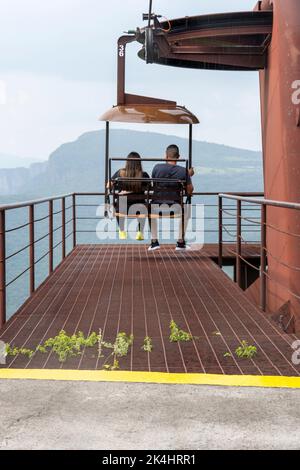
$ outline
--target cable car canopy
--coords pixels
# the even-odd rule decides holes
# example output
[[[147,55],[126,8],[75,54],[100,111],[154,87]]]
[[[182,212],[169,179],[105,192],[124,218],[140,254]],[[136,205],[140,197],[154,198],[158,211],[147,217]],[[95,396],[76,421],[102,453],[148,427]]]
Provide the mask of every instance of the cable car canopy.
[[[198,119],[194,114],[184,107],[176,104],[153,104],[149,103],[147,104],[128,104],[115,106],[109,110],[100,117],[100,121],[113,122],[133,123],[148,124],[183,124],[190,125],[199,123]]]

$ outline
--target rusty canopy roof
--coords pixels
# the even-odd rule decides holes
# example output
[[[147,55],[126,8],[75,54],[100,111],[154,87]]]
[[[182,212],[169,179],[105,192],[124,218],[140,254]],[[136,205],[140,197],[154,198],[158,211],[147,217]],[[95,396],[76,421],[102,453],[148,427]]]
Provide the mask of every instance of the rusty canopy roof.
[[[175,104],[152,104],[149,103],[145,104],[128,104],[115,106],[102,115],[99,120],[103,121],[114,122],[149,124],[198,124],[199,122],[198,118],[186,108]]]

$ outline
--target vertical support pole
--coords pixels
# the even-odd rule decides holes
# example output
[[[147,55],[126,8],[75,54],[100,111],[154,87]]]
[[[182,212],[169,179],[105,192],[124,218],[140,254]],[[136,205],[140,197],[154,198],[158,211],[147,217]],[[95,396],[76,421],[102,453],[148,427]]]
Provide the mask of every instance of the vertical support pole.
[[[185,214],[184,197],[184,189],[182,186],[181,191],[181,200],[182,218],[182,235],[181,237],[183,242],[185,242]]]
[[[65,204],[65,199],[63,196],[62,201],[62,259],[64,259],[66,255],[66,228],[65,223],[66,223]]]
[[[150,29],[151,25],[152,9],[153,0],[150,0],[149,2],[149,6],[148,21],[148,26]]]
[[[109,192],[108,183],[110,183],[109,178],[109,163],[110,165],[109,159],[110,139],[110,125],[108,121],[106,123],[106,129],[105,150],[105,180],[104,184],[105,190],[104,188],[105,196],[105,204],[109,204]],[[108,218],[108,211],[105,207],[105,211],[104,216]]]
[[[32,203],[29,207],[29,280],[29,284],[30,296],[35,290],[35,244],[34,223],[34,206]]]
[[[49,202],[49,276],[53,271],[53,202],[51,199]]]
[[[125,84],[126,64],[126,45],[136,40],[135,35],[124,35],[119,38],[117,47],[118,47],[117,79],[117,105],[124,105],[126,102]]]
[[[193,125],[191,124],[189,124],[189,168],[192,168],[193,164]]]
[[[77,228],[76,217],[76,196],[75,192],[72,196],[72,206],[73,230],[73,248],[75,248],[77,244],[77,236],[76,232]]]
[[[241,202],[239,199],[237,202],[237,222],[236,220],[237,226],[237,233],[236,260],[236,271],[237,283],[239,287],[242,287],[241,264],[241,259],[242,253],[241,246],[241,238],[242,234],[241,225]]]
[[[266,242],[266,220],[267,206],[262,204],[261,211],[261,270],[260,293],[260,299],[261,307],[264,312],[266,311],[266,274],[267,263]]]
[[[108,181],[111,181],[112,177],[112,162],[109,158],[109,170],[108,177]]]
[[[223,200],[221,196],[218,196],[218,200],[219,228],[219,246],[218,263],[220,268],[224,267],[223,266]]]
[[[117,104],[120,105],[124,105],[125,103],[125,73],[126,51],[126,36],[123,36],[119,38],[118,43],[118,55],[117,78]]]
[[[0,213],[0,329],[6,322],[6,264],[5,257],[6,259],[5,226],[5,212],[3,209]]]
[[[107,198],[108,194],[109,190],[108,191],[107,185],[109,182],[109,158],[110,138],[110,125],[108,121],[106,123],[106,132],[105,151],[105,194]]]

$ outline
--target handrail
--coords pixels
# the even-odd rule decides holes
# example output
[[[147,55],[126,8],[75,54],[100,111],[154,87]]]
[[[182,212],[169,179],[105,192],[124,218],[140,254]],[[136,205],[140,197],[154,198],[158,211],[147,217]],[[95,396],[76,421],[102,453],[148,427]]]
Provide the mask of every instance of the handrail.
[[[248,197],[246,196],[259,197],[264,196],[264,193],[262,192],[230,192],[226,193],[214,192],[194,192],[193,195],[200,195],[215,196],[219,196],[226,197],[227,195],[238,196],[243,196]],[[250,201],[253,202],[253,200]]]
[[[65,197],[78,196],[105,196],[105,192],[78,192],[74,193],[66,193],[61,195],[53,196],[37,199],[20,202],[5,204],[0,205],[0,211],[7,210],[22,208],[32,205],[40,204],[61,199]],[[226,193],[214,192],[194,192],[192,196],[216,196],[220,195],[229,199],[233,199],[235,198],[230,196],[238,197],[239,196],[245,195],[246,197],[251,195],[254,197],[258,197],[263,196],[263,192],[253,192],[255,193],[247,192],[230,192]],[[253,202],[253,199],[249,199],[248,202]],[[279,201],[277,201],[269,201],[275,203]],[[256,199],[255,202],[260,201]],[[300,203],[299,208],[300,210]]]
[[[53,201],[58,200],[64,198],[73,196],[76,193],[66,193],[68,194],[64,194],[56,196],[51,197],[47,197],[40,199],[31,200],[22,202],[0,205],[0,211],[6,210],[10,210],[15,209],[27,207],[33,205],[35,205],[50,202],[48,201]]]
[[[292,233],[274,226],[267,223],[267,208],[272,207],[291,210],[300,210],[300,203],[281,201],[262,198],[251,198],[240,195],[236,195],[224,193],[218,194],[219,204],[219,266],[222,267],[223,257],[223,229],[227,232],[227,228],[223,221],[223,213],[229,213],[223,207],[223,200],[229,200],[236,201],[236,233],[231,235],[236,239],[236,249],[235,253],[236,259],[235,267],[236,271],[236,279],[239,286],[243,287],[241,268],[242,270],[241,262],[248,262],[243,258],[241,248],[241,243],[243,239],[242,230],[242,219],[260,226],[261,239],[260,244],[260,305],[262,310],[266,312],[267,304],[267,279],[278,284],[292,296],[298,300],[300,299],[300,292],[295,292],[275,279],[270,274],[268,267],[268,257],[273,259],[284,268],[295,271],[300,272],[300,267],[292,265],[273,255],[267,248],[267,229],[272,229],[282,234],[300,238],[300,234]],[[257,206],[260,211],[260,222],[255,219],[251,219],[242,215],[242,203],[250,203]],[[253,266],[252,267],[257,270],[257,267]],[[247,206],[243,209],[247,210]]]
[[[282,208],[286,208],[300,210],[300,203],[293,203],[282,201],[273,200],[265,199],[251,199],[249,198],[236,195],[224,193],[220,193],[219,196],[225,199],[237,200],[238,201],[245,202],[249,202],[261,205],[278,207]]]

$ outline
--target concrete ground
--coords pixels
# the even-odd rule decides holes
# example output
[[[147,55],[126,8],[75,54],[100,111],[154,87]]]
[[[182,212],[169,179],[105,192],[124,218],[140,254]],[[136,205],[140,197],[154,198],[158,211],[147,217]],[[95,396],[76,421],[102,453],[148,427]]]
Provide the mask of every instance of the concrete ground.
[[[201,386],[74,382],[28,381],[3,380],[0,383],[0,449],[90,449],[107,450],[141,449],[145,450],[246,449],[300,449],[300,390],[231,388]]]

